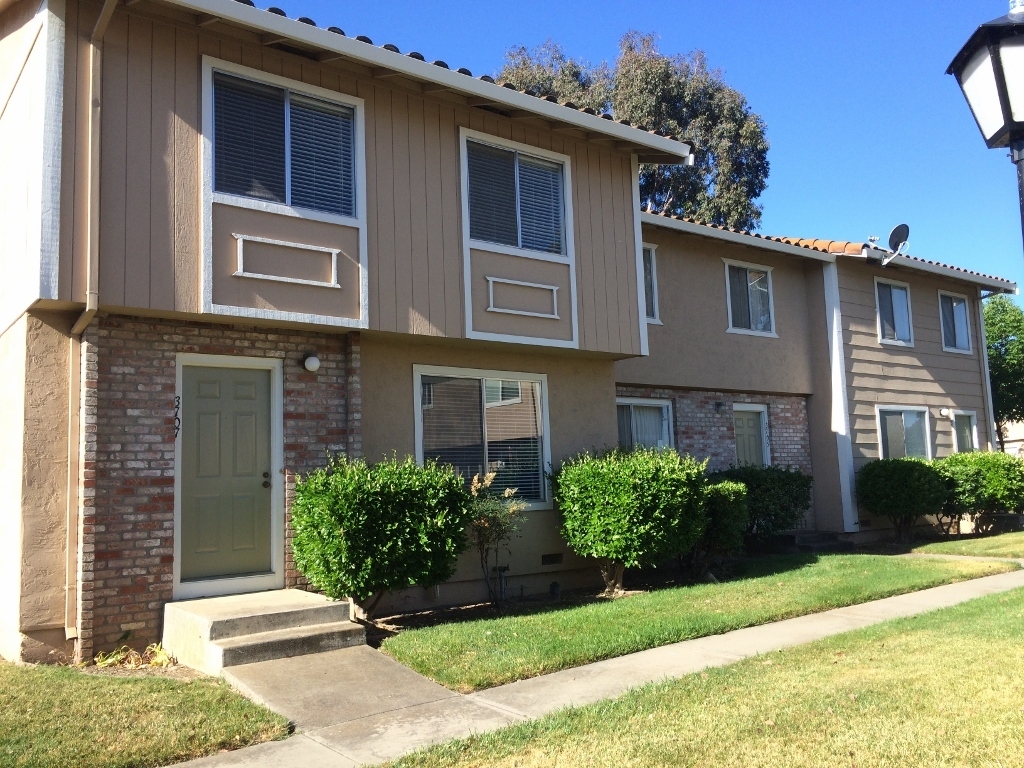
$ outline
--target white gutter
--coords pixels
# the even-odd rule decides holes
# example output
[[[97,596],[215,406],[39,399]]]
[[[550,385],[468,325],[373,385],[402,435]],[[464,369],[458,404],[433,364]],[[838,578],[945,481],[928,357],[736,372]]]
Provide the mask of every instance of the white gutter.
[[[999,293],[1018,294],[1017,284],[1011,281],[967,272],[956,268],[927,262],[902,255],[897,255],[889,264],[914,270],[943,276],[985,287]],[[859,255],[845,254],[854,258],[873,259],[881,260],[892,256],[891,252],[874,249],[867,249]]]
[[[792,245],[757,236],[690,222],[650,213],[643,212],[640,219],[643,224],[674,230],[703,237],[707,237],[733,243],[831,263],[835,261],[835,255],[812,250],[804,247]]]
[[[631,147],[643,147],[670,158],[662,162],[684,163],[691,153],[691,145],[551,102],[453,71],[292,19],[264,11],[233,0],[165,0],[170,4],[190,10],[201,15],[205,21],[219,20],[263,33],[266,40],[298,41],[321,51],[321,61],[344,57],[386,71],[382,74],[398,74],[437,84],[466,96],[480,98],[483,102],[531,112],[554,121],[571,124],[584,130],[617,139]]]

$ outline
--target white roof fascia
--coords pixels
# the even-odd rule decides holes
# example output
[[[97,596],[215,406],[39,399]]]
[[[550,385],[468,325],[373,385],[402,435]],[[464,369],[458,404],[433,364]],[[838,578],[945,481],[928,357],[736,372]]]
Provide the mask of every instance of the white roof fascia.
[[[993,278],[967,272],[953,267],[920,261],[903,255],[898,255],[888,264],[899,266],[918,271],[939,275],[960,281],[978,285],[999,293],[1018,294],[1018,288],[1015,282],[998,278]],[[844,254],[857,258],[882,260],[891,257],[892,253],[888,251],[868,248],[860,255]]]
[[[614,138],[634,146],[642,147],[677,158],[681,164],[691,153],[691,145],[563,106],[397,53],[232,0],[164,0],[173,5],[244,27],[302,42],[322,50],[340,54],[347,58],[375,67],[379,67],[420,80],[436,83],[462,94],[486,99],[494,103],[535,113],[539,116]]]
[[[704,225],[644,212],[640,215],[642,223],[704,237],[708,237],[733,243],[831,263],[835,261],[835,255],[775,241],[769,239]]]

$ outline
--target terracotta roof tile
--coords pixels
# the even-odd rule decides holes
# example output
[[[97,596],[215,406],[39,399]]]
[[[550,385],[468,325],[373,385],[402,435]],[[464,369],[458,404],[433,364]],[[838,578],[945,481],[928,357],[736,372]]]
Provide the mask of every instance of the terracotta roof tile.
[[[686,217],[663,214],[653,214],[667,218],[674,219],[696,225],[735,233],[774,242],[781,243],[831,255],[840,255],[861,256],[867,249],[882,253],[892,253],[886,249],[878,248],[867,243],[829,240],[769,236],[749,231],[709,223]],[[971,276],[1002,282],[1013,286],[1013,282],[1008,279],[901,253],[901,257],[919,263],[950,270]]]

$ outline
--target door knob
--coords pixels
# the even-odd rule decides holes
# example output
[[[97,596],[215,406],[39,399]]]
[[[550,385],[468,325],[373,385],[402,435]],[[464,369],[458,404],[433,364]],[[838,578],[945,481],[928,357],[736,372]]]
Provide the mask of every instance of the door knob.
[[[263,480],[262,486],[265,488],[270,488],[271,484],[269,480],[265,480],[264,482]]]
[[[269,472],[265,472],[261,475],[264,476],[262,477],[266,479],[270,477],[270,473]]]

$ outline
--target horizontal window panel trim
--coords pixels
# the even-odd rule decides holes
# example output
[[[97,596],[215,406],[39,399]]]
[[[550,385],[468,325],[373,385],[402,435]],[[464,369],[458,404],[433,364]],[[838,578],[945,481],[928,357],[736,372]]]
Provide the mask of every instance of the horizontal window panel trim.
[[[553,314],[511,309],[491,306],[485,311],[495,313],[531,317],[540,319],[561,320],[559,314]]]
[[[567,168],[570,161],[570,156],[524,143],[465,128],[462,132],[468,141],[491,146],[496,148],[515,151],[526,156],[532,156],[562,164]]]
[[[524,281],[486,276],[486,280],[488,284],[488,292],[489,304],[487,311],[492,312],[556,320],[560,320],[558,313],[558,286],[528,282]],[[549,313],[536,312],[496,306],[494,295],[494,283],[505,285],[510,285],[547,290],[552,293],[553,312]]]
[[[726,332],[733,334],[752,336],[757,336],[767,338],[772,338],[779,339],[778,333],[772,332],[759,331],[740,328],[735,328],[729,327]]]
[[[212,192],[212,203],[226,205],[325,223],[361,228],[364,223],[362,217],[352,217],[307,209],[221,192]]]
[[[567,264],[571,259],[570,255],[524,249],[493,242],[469,239],[469,246],[472,250],[476,250],[528,258],[556,263]]]
[[[913,348],[915,346],[913,341],[905,341],[886,339],[878,339],[878,343],[888,346],[909,348]]]
[[[468,338],[479,340],[497,341],[530,345],[578,349],[579,345],[577,340],[563,340],[540,337],[513,335],[470,330],[467,334]]]
[[[280,320],[299,323],[364,329],[368,327],[368,323],[364,319],[299,313],[285,311],[242,307],[212,303],[209,307],[209,313],[219,315],[259,319]]]
[[[943,352],[973,356],[973,349],[970,348],[966,349],[954,348],[943,346]]]
[[[342,289],[341,284],[321,281],[308,280],[297,278],[284,277],[244,271],[235,271],[232,276],[237,277],[270,281],[274,282],[295,284],[316,287],[332,289]]]
[[[663,321],[658,318],[646,318],[646,323],[649,325],[657,325],[661,326],[664,325]]]

